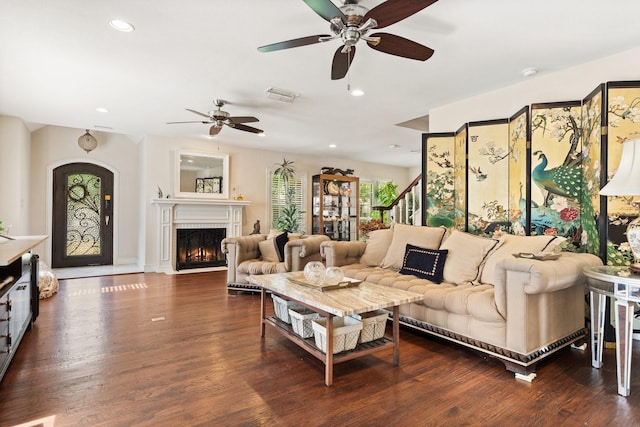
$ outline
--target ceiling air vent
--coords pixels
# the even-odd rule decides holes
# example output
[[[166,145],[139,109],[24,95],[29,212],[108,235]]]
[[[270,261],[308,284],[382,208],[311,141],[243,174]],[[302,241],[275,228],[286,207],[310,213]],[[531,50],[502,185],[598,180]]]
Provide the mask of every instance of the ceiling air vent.
[[[268,98],[276,100],[281,102],[292,103],[299,95],[298,93],[290,91],[283,89],[273,87],[269,87],[266,91]]]

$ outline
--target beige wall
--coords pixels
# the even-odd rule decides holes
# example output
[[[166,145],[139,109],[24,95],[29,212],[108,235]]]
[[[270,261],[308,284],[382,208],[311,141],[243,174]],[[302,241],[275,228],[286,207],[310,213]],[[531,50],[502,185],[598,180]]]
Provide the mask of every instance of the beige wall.
[[[575,67],[558,71],[541,70],[537,76],[524,78],[522,83],[514,85],[432,109],[429,113],[430,132],[453,132],[467,122],[507,118],[526,105],[538,103],[581,100],[600,84],[610,81],[640,80],[640,48],[637,48]]]
[[[136,264],[148,271],[154,271],[157,260],[157,211],[151,200],[157,197],[158,185],[165,194],[174,194],[174,154],[177,149],[230,154],[230,187],[252,203],[244,210],[243,233],[248,234],[256,220],[260,220],[263,231],[268,229],[266,201],[268,194],[265,182],[269,168],[282,161],[283,157],[294,161],[299,174],[306,175],[309,189],[312,175],[319,173],[322,166],[355,169],[355,175],[365,179],[392,180],[402,188],[415,178],[409,168],[405,168],[350,161],[337,158],[296,155],[258,150],[252,150],[224,144],[224,138],[217,141],[183,138],[177,139],[152,136],[141,139],[119,134],[91,131],[98,140],[98,147],[88,154],[78,147],[77,141],[85,129],[74,129],[55,126],[46,126],[31,132],[20,118],[0,117],[0,148],[3,154],[0,159],[0,217],[6,225],[13,225],[11,233],[15,235],[34,234],[51,234],[52,176],[55,167],[72,162],[90,162],[114,171],[114,264]],[[36,249],[46,263],[51,263],[51,239]]]
[[[157,196],[157,187],[161,188],[164,194],[174,194],[174,155],[176,150],[189,150],[203,152],[230,154],[230,168],[229,192],[232,197],[234,187],[236,195],[242,194],[244,200],[251,201],[250,205],[245,208],[243,218],[243,234],[250,233],[256,220],[260,220],[262,231],[268,231],[267,209],[268,191],[266,184],[269,169],[286,159],[293,161],[299,176],[306,176],[309,192],[311,187],[311,177],[320,172],[321,167],[327,166],[345,169],[354,169],[354,175],[361,179],[380,180],[393,180],[402,189],[414,179],[415,169],[390,166],[347,160],[334,157],[323,157],[289,154],[278,152],[242,148],[226,143],[221,134],[219,141],[192,139],[177,139],[152,136],[145,138],[142,144],[142,155],[143,169],[149,172],[144,174],[146,181],[144,185],[145,214],[145,244],[148,249],[145,255],[145,270],[153,271],[157,258],[157,213],[155,205],[151,205],[151,200]],[[306,223],[309,234],[311,221],[308,216]]]
[[[0,218],[3,222],[4,232],[10,235],[23,235],[31,233],[28,221],[22,220],[28,216],[29,208],[29,192],[31,181],[29,172],[30,144],[30,132],[23,122],[19,118],[0,116]]]

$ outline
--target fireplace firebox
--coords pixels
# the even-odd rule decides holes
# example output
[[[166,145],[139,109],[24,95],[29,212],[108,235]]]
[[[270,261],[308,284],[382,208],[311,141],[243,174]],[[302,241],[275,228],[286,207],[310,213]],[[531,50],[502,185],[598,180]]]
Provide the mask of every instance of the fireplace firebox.
[[[200,229],[177,229],[176,242],[177,240],[176,259],[176,270],[199,268],[226,266],[225,256],[221,249],[221,242],[226,236],[226,228],[202,228]]]

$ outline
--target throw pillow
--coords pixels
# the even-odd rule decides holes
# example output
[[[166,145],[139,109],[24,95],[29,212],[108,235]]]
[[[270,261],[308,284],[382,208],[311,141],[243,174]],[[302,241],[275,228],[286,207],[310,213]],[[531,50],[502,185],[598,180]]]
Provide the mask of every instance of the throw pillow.
[[[461,284],[467,282],[473,282],[479,278],[482,265],[490,251],[496,247],[499,243],[499,239],[486,238],[459,231],[454,229],[449,236],[440,247],[441,250],[448,250],[447,261],[444,267],[443,277],[445,281],[454,284]]]
[[[366,244],[365,250],[360,259],[360,262],[368,266],[381,266],[392,240],[393,234],[393,229],[379,229],[379,230],[370,231]]]
[[[381,267],[388,268],[394,268],[399,270],[402,266],[407,243],[416,246],[428,249],[438,249],[442,241],[446,229],[442,227],[417,226],[402,224],[395,224],[393,228],[393,237]]]
[[[283,233],[275,237],[274,241],[277,252],[278,260],[283,263],[285,256],[285,246],[288,241],[288,234],[287,232],[283,232]]]
[[[267,239],[259,242],[258,245],[261,256],[263,261],[270,262],[279,262],[278,252],[274,243],[274,239]]]
[[[506,234],[500,237],[501,245],[488,256],[482,271],[480,282],[488,284],[494,284],[495,268],[498,262],[506,258],[512,258],[513,254],[523,252],[535,253],[545,251],[552,251],[566,239],[562,237],[549,235],[529,236],[523,236]]]
[[[412,275],[429,280],[435,283],[441,283],[443,276],[443,271],[448,250],[435,250],[418,247],[413,245],[407,244],[403,264],[399,272],[402,274]]]

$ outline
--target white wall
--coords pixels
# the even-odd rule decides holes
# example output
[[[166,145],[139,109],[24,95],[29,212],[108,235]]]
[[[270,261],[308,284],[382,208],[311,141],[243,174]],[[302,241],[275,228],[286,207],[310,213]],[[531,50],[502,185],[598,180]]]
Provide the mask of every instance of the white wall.
[[[454,132],[466,122],[506,118],[515,113],[522,107],[535,103],[555,102],[581,100],[600,84],[610,81],[640,80],[640,47],[569,69],[553,72],[542,71],[534,77],[524,78],[522,83],[510,86],[491,92],[432,109],[429,113],[430,132]]]
[[[0,116],[0,219],[5,230],[10,235],[26,235],[32,233],[28,221],[22,220],[28,216],[29,208],[29,193],[31,182],[29,171],[30,145],[30,132],[23,122],[19,118]]]
[[[250,233],[256,220],[260,220],[263,232],[268,231],[267,192],[266,181],[268,169],[282,162],[284,158],[293,161],[299,175],[306,174],[309,192],[311,187],[311,176],[320,173],[321,167],[325,166],[346,169],[354,169],[354,175],[361,179],[382,180],[393,180],[402,189],[415,178],[412,169],[339,159],[339,157],[324,157],[296,155],[270,151],[241,148],[230,144],[225,146],[223,138],[218,141],[194,139],[178,139],[150,136],[141,144],[142,150],[143,168],[148,171],[145,177],[144,194],[146,211],[145,216],[145,243],[147,248],[145,258],[145,271],[154,271],[157,260],[157,213],[156,206],[151,204],[151,200],[157,197],[157,188],[160,187],[165,195],[175,193],[174,182],[175,150],[190,150],[202,152],[225,153],[230,155],[230,168],[229,190],[231,198],[234,187],[236,195],[242,194],[243,199],[252,203],[244,209],[243,220],[243,234]],[[310,209],[307,210],[307,232],[310,233]]]
[[[309,190],[311,185],[311,176],[319,173],[322,166],[351,169],[362,179],[381,180],[393,180],[401,189],[414,179],[415,170],[404,168],[339,159],[339,153],[334,157],[306,156],[241,148],[218,141],[183,138],[178,139],[149,136],[140,141],[125,135],[93,131],[99,147],[87,154],[76,143],[85,130],[51,126],[46,126],[31,133],[21,119],[0,116],[0,217],[6,225],[13,224],[12,234],[51,234],[52,174],[54,168],[67,163],[80,162],[94,163],[113,171],[115,176],[114,201],[114,264],[136,264],[148,271],[154,271],[157,260],[157,211],[151,200],[157,197],[158,185],[165,194],[174,194],[174,154],[176,150],[190,150],[226,153],[230,155],[230,187],[252,203],[245,209],[243,221],[243,234],[250,233],[256,220],[260,220],[264,232],[268,229],[266,176],[268,169],[282,162],[283,158],[294,161],[299,174],[306,174]],[[51,238],[35,250],[50,265],[51,243]]]
[[[114,264],[130,264],[139,262],[139,247],[138,228],[142,214],[139,203],[140,195],[140,146],[130,138],[119,134],[91,131],[98,141],[98,147],[88,154],[77,145],[78,138],[85,132],[81,129],[74,129],[52,126],[46,126],[32,133],[31,138],[32,150],[31,154],[30,171],[32,182],[39,185],[32,185],[31,204],[34,208],[29,217],[30,233],[51,235],[52,172],[55,167],[68,163],[79,162],[93,163],[106,168],[114,172]],[[48,239],[46,252],[40,254],[46,262],[50,264],[51,239]]]

